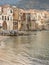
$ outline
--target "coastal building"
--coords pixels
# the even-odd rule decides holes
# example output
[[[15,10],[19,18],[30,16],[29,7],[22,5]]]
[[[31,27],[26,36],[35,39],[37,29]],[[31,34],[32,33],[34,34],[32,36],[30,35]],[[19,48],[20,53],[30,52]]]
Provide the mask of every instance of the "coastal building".
[[[30,10],[31,16],[31,30],[36,30],[36,14],[34,10]]]
[[[19,14],[18,25],[18,30],[22,30],[22,28],[23,26],[22,27],[23,22],[22,18],[23,20],[22,16],[23,18],[23,9],[19,9]]]
[[[12,22],[13,24],[13,10],[11,6],[9,5],[3,5],[5,6],[1,6],[0,11],[1,12],[0,17],[0,23],[2,27],[2,30],[12,30],[13,26]]]
[[[19,16],[19,9],[15,6],[13,6],[13,30],[18,30],[18,26]]]
[[[17,8],[16,6],[4,5],[2,6],[0,6],[0,29],[3,30],[9,30],[7,31],[14,30],[34,30],[41,29],[39,30],[44,29],[49,29],[49,12],[44,10],[40,10],[32,9],[28,10]]]

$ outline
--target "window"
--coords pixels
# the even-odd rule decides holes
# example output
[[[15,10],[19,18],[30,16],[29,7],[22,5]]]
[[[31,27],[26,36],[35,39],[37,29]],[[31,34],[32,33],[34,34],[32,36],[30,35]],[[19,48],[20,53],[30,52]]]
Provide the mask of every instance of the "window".
[[[6,17],[5,15],[5,19],[6,21]]]
[[[11,22],[13,18],[11,17],[13,16],[10,16],[10,20]]]
[[[9,20],[9,15],[7,18],[8,22]]]
[[[30,21],[31,19],[30,14],[27,14],[27,21]]]
[[[2,20],[4,20],[4,16],[2,16]]]
[[[10,10],[10,13],[12,13],[12,10]]]
[[[14,25],[17,25],[17,22],[13,22]]]
[[[2,16],[2,20],[6,20],[6,16]]]

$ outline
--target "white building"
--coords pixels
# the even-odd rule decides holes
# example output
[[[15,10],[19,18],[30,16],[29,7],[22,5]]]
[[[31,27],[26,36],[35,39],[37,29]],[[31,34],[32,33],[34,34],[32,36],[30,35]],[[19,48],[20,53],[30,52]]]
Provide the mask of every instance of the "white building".
[[[7,5],[0,7],[0,23],[2,27],[3,31],[5,29],[10,30],[14,29],[13,28],[13,10],[11,6]],[[6,24],[3,23],[6,22]],[[4,28],[4,27],[5,27],[6,28]]]

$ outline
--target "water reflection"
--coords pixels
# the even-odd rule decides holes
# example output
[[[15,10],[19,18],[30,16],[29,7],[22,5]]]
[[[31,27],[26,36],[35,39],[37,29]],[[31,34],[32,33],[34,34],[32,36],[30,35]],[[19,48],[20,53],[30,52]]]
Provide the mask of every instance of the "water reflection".
[[[49,65],[49,31],[42,31],[40,32],[31,32],[31,35],[27,36],[23,36],[11,37],[3,37],[0,41],[0,65]],[[35,34],[36,34],[36,35],[35,36]]]

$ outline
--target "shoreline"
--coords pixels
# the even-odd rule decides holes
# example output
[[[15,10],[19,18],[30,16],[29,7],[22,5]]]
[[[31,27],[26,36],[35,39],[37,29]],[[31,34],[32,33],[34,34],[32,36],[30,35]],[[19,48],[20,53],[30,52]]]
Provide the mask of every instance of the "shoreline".
[[[6,31],[2,32],[4,31],[0,32],[0,36],[21,36],[25,35],[23,36],[27,35],[31,35],[27,32],[33,32],[44,31],[49,31],[49,30],[31,30],[27,31],[21,31],[15,32],[17,31],[7,32],[8,31],[4,32]]]

